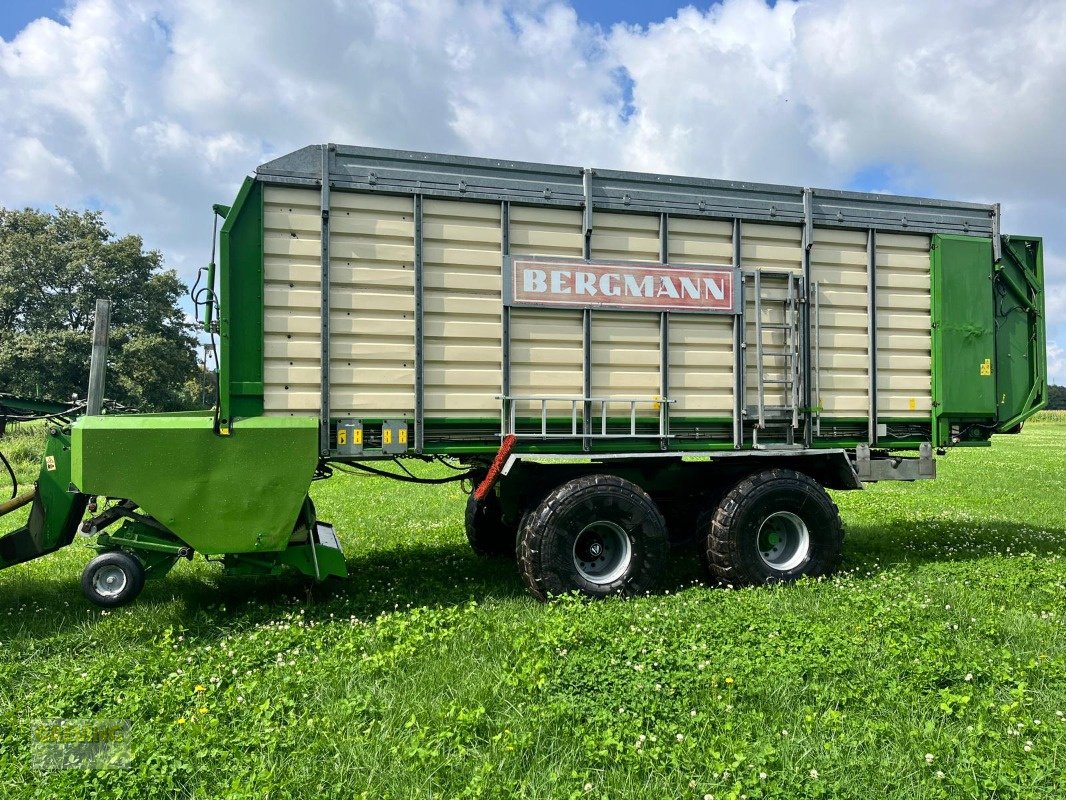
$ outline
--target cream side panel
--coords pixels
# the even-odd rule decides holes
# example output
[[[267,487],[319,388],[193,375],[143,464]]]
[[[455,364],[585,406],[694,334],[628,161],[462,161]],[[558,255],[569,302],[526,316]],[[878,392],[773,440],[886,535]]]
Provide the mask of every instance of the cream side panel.
[[[814,230],[814,244],[811,250],[811,280],[818,288],[818,318],[811,321],[818,330],[812,335],[818,339],[817,364],[812,337],[812,385],[814,405],[821,408],[823,417],[866,417],[869,409],[869,353],[867,267],[867,236],[866,232],[823,229]]]
[[[311,189],[283,188],[266,186],[264,192],[264,413],[270,415],[318,414],[320,406],[320,271],[321,227],[318,191]]]
[[[423,287],[425,414],[453,417],[494,417],[499,415],[501,379],[501,233],[499,204],[452,201],[426,200],[423,206]]]
[[[330,237],[330,347],[331,415],[336,416],[414,418],[414,227],[412,198],[335,191],[331,194]]]
[[[561,395],[581,398],[583,391],[582,348],[582,312],[577,310],[524,308],[515,308],[510,313],[511,395]],[[579,210],[551,209],[513,205],[510,209],[510,251],[512,255],[536,255],[579,258],[583,256],[582,214]],[[540,414],[540,403],[518,404],[517,413],[521,415]],[[557,403],[549,406],[549,414],[555,416],[569,416],[570,404]]]
[[[655,312],[632,312],[594,311],[592,315],[592,396],[644,398],[649,402],[637,405],[637,415],[654,416],[658,413],[651,401],[660,395],[659,314]],[[590,245],[592,259],[658,262],[660,250],[660,215],[595,212],[593,219],[593,230]],[[626,416],[629,412],[629,405],[620,405],[608,408],[608,415]]]
[[[670,409],[671,417],[708,416],[733,416],[733,317],[728,315],[673,313],[669,319],[669,380],[668,395],[673,402]],[[725,266],[732,264],[732,225],[728,222],[712,220],[670,218],[668,234],[669,261],[676,264],[691,263]]]
[[[930,240],[929,236],[877,233],[876,276],[877,285],[877,384],[879,417],[912,417],[918,419],[928,419],[931,409],[931,315]]]

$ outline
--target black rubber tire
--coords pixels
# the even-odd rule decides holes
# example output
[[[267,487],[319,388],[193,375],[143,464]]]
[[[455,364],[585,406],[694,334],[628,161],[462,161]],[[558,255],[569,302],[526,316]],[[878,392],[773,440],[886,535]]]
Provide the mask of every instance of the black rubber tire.
[[[499,500],[494,493],[490,492],[483,502],[478,502],[472,491],[467,502],[465,514],[465,528],[468,541],[472,549],[480,556],[490,558],[514,558],[516,531],[514,527],[506,525],[502,519],[502,510]]]
[[[523,580],[531,594],[539,600],[576,590],[590,597],[641,594],[652,588],[663,567],[669,548],[666,524],[656,504],[640,486],[615,476],[596,474],[579,477],[557,487],[523,517],[518,534],[518,563]],[[610,522],[623,530],[629,541],[629,559],[623,573],[609,583],[594,583],[582,576],[575,563],[574,550],[579,534],[590,524],[597,521]]]
[[[103,553],[92,559],[82,572],[81,585],[83,593],[90,602],[100,607],[111,608],[124,605],[135,599],[143,589],[145,581],[145,571],[142,562],[134,556],[122,551],[115,550]],[[126,582],[119,591],[113,594],[103,594],[98,590],[95,579],[100,570],[107,567],[114,567],[120,570]]]
[[[793,470],[777,468],[755,473],[743,479],[726,494],[712,514],[706,512],[701,516],[700,525],[706,532],[706,559],[712,582],[734,587],[793,581],[803,576],[829,575],[839,567],[842,555],[843,529],[838,509],[822,486],[809,476]],[[765,562],[759,552],[758,539],[760,528],[768,516],[781,511],[790,512],[800,518],[806,526],[810,541],[806,559],[789,570],[776,569]]]

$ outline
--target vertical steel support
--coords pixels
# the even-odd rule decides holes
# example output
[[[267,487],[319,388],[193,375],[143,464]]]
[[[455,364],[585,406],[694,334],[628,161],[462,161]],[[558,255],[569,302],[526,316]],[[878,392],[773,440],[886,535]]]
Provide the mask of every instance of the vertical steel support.
[[[423,301],[424,271],[423,248],[423,196],[416,193],[413,198],[414,240],[414,283],[415,305],[414,319],[415,335],[415,354],[414,375],[415,393],[414,424],[414,449],[416,453],[422,453],[424,442],[424,327]]]
[[[591,310],[587,308],[582,310],[582,340],[583,354],[582,358],[583,376],[583,435],[583,447],[587,452],[591,447],[591,441],[587,435],[591,428],[591,403],[590,399],[592,392],[592,317]]]
[[[813,299],[813,348],[814,354],[812,371],[813,395],[816,410],[815,415],[815,435],[820,436],[821,406],[820,381],[820,313],[819,284],[816,280],[811,286],[811,291]]]
[[[670,405],[667,401],[669,397],[669,313],[664,311],[660,313],[660,385],[659,390],[660,402],[660,416],[659,429],[661,437],[660,442],[661,449],[665,451],[668,447],[669,421]],[[660,214],[660,263],[665,264],[669,262],[669,215],[665,212]]]
[[[733,319],[734,398],[733,421],[733,442],[735,450],[743,447],[744,390],[746,381],[745,334],[745,310],[744,281],[741,262],[742,224],[739,218],[733,220],[732,237],[732,266],[740,278],[733,290],[738,294],[735,300],[738,312]]]
[[[761,429],[765,427],[764,407],[763,340],[762,317],[762,305],[761,269],[755,270],[754,285],[755,298],[754,299],[756,351],[757,389],[757,428]]]
[[[876,250],[876,233],[872,228],[868,231],[867,252],[868,329],[868,373],[869,377],[868,390],[868,442],[872,446],[877,444],[877,352],[876,339],[877,335],[876,314],[877,307]]]
[[[320,208],[321,212],[320,327],[320,453],[325,456],[329,455],[330,446],[330,299],[330,168],[335,144],[322,145],[321,156],[321,193]]]
[[[510,326],[510,321],[511,308],[503,302],[501,320],[501,414],[505,420],[509,414],[509,406],[514,403],[509,399],[511,392],[510,347],[511,343]],[[508,268],[507,257],[510,253],[510,237],[509,233],[510,203],[506,200],[501,202],[501,270]]]
[[[801,350],[801,365],[797,371],[801,382],[804,413],[803,442],[805,447],[810,447],[813,440],[812,389],[811,376],[811,324],[810,320],[811,252],[814,242],[813,209],[813,189],[805,188],[803,192],[804,222],[803,245],[803,267],[802,290],[800,298]]]
[[[591,428],[591,416],[592,412],[590,399],[592,392],[592,311],[587,308],[582,310],[583,369],[583,431],[586,435],[583,439],[583,448],[586,452],[591,449],[591,441],[587,435]],[[583,172],[583,186],[585,201],[583,220],[583,258],[587,260],[591,259],[591,238],[593,226],[592,182],[593,170],[587,167]]]
[[[97,299],[95,309],[86,414],[91,415],[99,415],[102,410],[106,386],[106,372],[110,317],[110,301],[105,299]]]

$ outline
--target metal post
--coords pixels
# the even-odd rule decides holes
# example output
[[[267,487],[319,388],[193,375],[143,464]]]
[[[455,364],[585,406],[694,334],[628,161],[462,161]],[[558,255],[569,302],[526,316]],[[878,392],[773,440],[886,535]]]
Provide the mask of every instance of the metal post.
[[[814,361],[812,369],[813,374],[814,402],[818,409],[815,419],[815,434],[820,436],[821,406],[820,383],[820,313],[819,284],[816,280],[811,286],[813,299],[813,311]]]
[[[99,415],[102,411],[106,382],[106,367],[108,351],[108,343],[110,308],[110,301],[105,299],[97,299],[96,302],[88,389],[86,415]]]
[[[511,392],[510,357],[510,307],[504,303],[502,307],[501,330],[501,394],[507,398]],[[509,232],[510,206],[508,201],[501,201],[501,269],[508,269],[507,258],[510,254],[510,239]]]
[[[746,380],[745,335],[745,315],[744,278],[741,269],[741,220],[737,218],[733,220],[732,243],[732,265],[739,279],[733,289],[737,294],[738,312],[733,319],[734,395],[734,410],[733,441],[735,449],[740,449],[743,444],[744,393]]]
[[[876,339],[877,333],[876,316],[877,304],[876,291],[877,287],[876,274],[876,234],[872,228],[868,231],[867,252],[868,330],[869,345],[868,350],[868,442],[872,446],[877,444],[877,354]]]
[[[590,432],[592,411],[590,398],[592,393],[592,310],[585,307],[582,311],[583,351],[583,396],[586,400],[583,404],[583,449],[587,451],[591,449],[591,439],[586,435]],[[585,197],[585,204],[583,226],[583,258],[587,260],[591,259],[591,238],[593,223],[592,184],[592,169],[585,169],[583,173],[583,185]]]
[[[813,189],[805,188],[803,194],[805,224],[803,235],[802,290],[800,301],[800,338],[801,356],[797,371],[801,384],[804,409],[804,418],[803,439],[805,447],[810,447],[813,440],[812,390],[811,379],[811,334],[810,317],[811,251],[815,234],[813,223]],[[796,396],[801,396],[797,389]]]
[[[414,234],[414,278],[415,312],[414,322],[415,330],[415,361],[414,378],[415,390],[414,449],[416,453],[422,453],[424,441],[424,328],[423,300],[424,272],[423,245],[423,196],[417,193],[413,198]]]
[[[664,311],[660,313],[660,420],[659,428],[661,437],[660,444],[661,450],[666,450],[668,443],[666,438],[669,432],[669,404],[667,400],[669,396],[669,313]],[[660,262],[665,265],[669,260],[669,215],[665,212],[660,214]]]
[[[330,300],[330,167],[331,155],[335,150],[335,144],[322,145],[321,158],[321,198],[320,202],[321,218],[320,289],[320,395],[320,453],[328,457],[330,449],[330,322],[331,309]]]
[[[756,270],[754,279],[755,303],[756,366],[757,374],[757,427],[761,429],[765,427],[764,410],[763,344],[762,315],[761,298],[762,300],[761,270]]]
[[[590,399],[592,394],[592,319],[591,310],[586,308],[582,312],[583,379],[583,395],[584,399],[583,406],[583,450],[591,450],[591,441],[588,435],[591,428],[591,403]]]

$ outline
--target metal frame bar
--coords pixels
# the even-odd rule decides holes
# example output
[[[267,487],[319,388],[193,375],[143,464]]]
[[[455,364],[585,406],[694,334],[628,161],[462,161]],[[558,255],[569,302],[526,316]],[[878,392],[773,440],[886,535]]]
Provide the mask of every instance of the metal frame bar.
[[[764,410],[763,346],[762,315],[761,301],[762,297],[762,289],[761,282],[762,270],[756,270],[754,280],[755,304],[756,363],[757,377],[757,426],[760,430],[765,427]]]
[[[638,433],[636,425],[637,416],[636,409],[638,404],[668,407],[673,401],[667,398],[627,397],[593,397],[589,395],[578,397],[559,395],[542,396],[536,395],[518,395],[514,396],[501,396],[503,412],[502,417],[506,421],[501,430],[501,436],[514,435],[520,438],[571,439],[580,436],[584,439],[633,438],[658,438],[664,440],[673,438],[664,428],[664,416],[660,413],[658,430],[653,433]],[[540,403],[540,432],[518,432],[516,428],[516,409],[519,401]],[[569,433],[548,433],[548,414],[547,407],[549,402],[570,403],[571,429]],[[629,433],[608,433],[608,406],[624,404],[629,406]],[[591,421],[578,430],[577,415],[578,403],[587,408],[594,404],[599,404],[600,425],[598,434],[592,430]]]
[[[660,324],[659,340],[660,356],[660,397],[665,398],[669,396],[669,311],[662,311],[659,318]],[[660,214],[659,258],[661,264],[667,264],[669,260],[669,214],[664,212]],[[665,434],[669,434],[669,405],[663,402],[660,406],[660,430]],[[667,449],[667,441],[665,437],[661,441],[661,446],[663,450]]]
[[[592,310],[585,307],[582,311],[582,344],[583,394],[588,399],[592,393]],[[584,202],[583,225],[583,259],[591,259],[591,238],[593,227],[593,189],[592,182],[593,170],[586,168],[582,172]],[[591,449],[591,443],[588,435],[591,425],[591,401],[585,400],[583,411],[583,447],[586,451]]]
[[[417,193],[413,199],[414,237],[414,283],[415,305],[414,320],[415,352],[414,375],[415,399],[414,418],[414,452],[422,453],[424,441],[424,270],[423,243],[423,197]]]
[[[511,390],[510,348],[511,344],[510,327],[510,318],[511,310],[509,305],[501,303],[501,395],[505,397],[510,394]],[[500,202],[501,224],[501,270],[505,273],[507,269],[507,260],[510,253],[510,202],[505,200]],[[505,420],[506,409],[501,405],[501,422]]]
[[[732,233],[732,266],[739,279],[734,288],[738,295],[737,301],[740,312],[733,318],[734,398],[734,413],[733,436],[734,448],[739,449],[743,446],[744,396],[746,385],[746,304],[744,294],[745,281],[742,270],[742,221],[738,218],[733,220]]]
[[[320,319],[320,450],[323,456],[330,453],[330,419],[331,415],[330,398],[330,320],[331,314],[330,291],[330,228],[331,158],[335,151],[335,144],[321,145],[321,164],[320,175],[321,189],[320,202],[321,224]]]
[[[817,405],[817,412],[812,406],[812,413],[814,413],[814,434],[820,436],[821,411],[820,376],[821,369],[820,360],[820,310],[819,283],[815,280],[811,285],[811,296],[813,300],[813,363],[812,368],[813,400]]]
[[[871,447],[877,444],[877,417],[878,413],[877,392],[877,347],[876,343],[877,331],[876,319],[877,303],[876,256],[876,234],[874,228],[869,228],[867,239],[867,281],[868,303],[868,368],[869,372],[868,393],[868,439]]]
[[[814,243],[814,223],[813,219],[814,197],[814,190],[808,187],[803,190],[804,216],[802,268],[803,275],[799,309],[800,341],[801,352],[795,371],[798,383],[794,385],[794,397],[798,402],[802,390],[803,416],[803,442],[808,448],[813,442],[812,383],[811,378],[811,330],[810,317],[811,253]],[[794,428],[797,421],[794,403]]]

